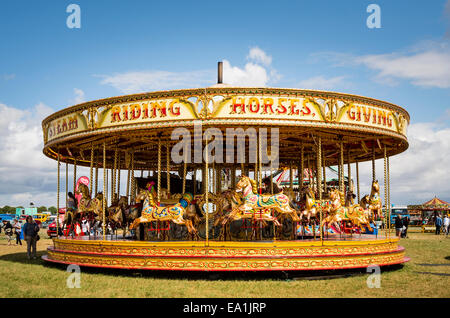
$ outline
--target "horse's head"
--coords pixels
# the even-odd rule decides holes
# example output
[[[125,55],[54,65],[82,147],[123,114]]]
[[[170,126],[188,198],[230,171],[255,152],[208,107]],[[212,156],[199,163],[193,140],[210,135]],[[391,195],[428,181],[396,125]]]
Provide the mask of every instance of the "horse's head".
[[[102,192],[98,192],[95,197],[97,199],[100,201],[104,200],[103,199],[103,193]]]
[[[375,192],[379,192],[379,185],[378,180],[376,180],[372,182],[372,191]]]
[[[338,199],[339,201],[341,198],[340,191],[338,189],[334,189],[330,191],[330,199],[334,201],[334,200]]]
[[[307,187],[305,193],[307,197],[307,198],[311,199],[315,199],[315,195],[313,189],[311,187]]]
[[[128,197],[126,196],[120,196],[120,198],[118,202],[119,207],[120,206],[124,206],[125,208],[128,204]]]
[[[78,192],[81,193],[83,198],[87,198],[90,197],[89,189],[85,184],[81,183],[80,183],[78,188]]]
[[[151,194],[150,193],[148,190],[141,190],[137,195],[135,198],[135,202],[138,203],[145,199],[146,196]]]
[[[368,203],[369,201],[370,196],[367,194],[366,195],[365,194],[361,200],[361,202]]]
[[[251,179],[249,177],[245,176],[241,176],[241,177],[237,184],[236,185],[236,192],[240,192],[244,189],[250,185],[251,186],[252,186]],[[256,183],[255,184],[256,186]]]

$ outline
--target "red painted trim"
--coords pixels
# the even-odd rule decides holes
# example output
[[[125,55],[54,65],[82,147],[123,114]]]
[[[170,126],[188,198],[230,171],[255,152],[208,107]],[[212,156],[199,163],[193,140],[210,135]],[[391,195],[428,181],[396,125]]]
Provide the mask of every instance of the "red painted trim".
[[[326,270],[348,269],[365,268],[368,266],[359,266],[337,267],[308,268],[296,268],[298,269],[288,268],[258,269],[209,269],[211,268],[203,269],[193,269],[171,268],[144,267],[124,267],[116,266],[98,265],[79,263],[60,261],[53,260],[48,258],[46,254],[41,258],[45,261],[61,264],[72,264],[82,266],[98,268],[130,269],[137,270],[151,270],[174,271],[204,272],[240,272],[249,271],[253,272],[260,271],[303,271],[307,270],[311,271]],[[409,261],[411,259],[405,256],[402,261],[389,263],[375,264],[370,264],[372,265],[385,266],[401,264]]]
[[[188,258],[186,259],[193,258],[227,259],[225,258],[234,259],[263,259],[304,258],[324,258],[329,257],[340,256],[344,257],[373,255],[386,254],[391,254],[401,252],[405,250],[403,246],[398,246],[397,250],[389,251],[384,251],[369,253],[336,254],[331,254],[293,255],[268,255],[264,256],[260,255],[239,255],[235,256],[219,255],[169,255],[160,254],[158,255],[136,254],[114,253],[107,253],[75,251],[67,250],[56,249],[50,245],[47,249],[56,252],[60,253],[64,253],[86,255],[116,256],[121,257],[128,257],[151,258]]]

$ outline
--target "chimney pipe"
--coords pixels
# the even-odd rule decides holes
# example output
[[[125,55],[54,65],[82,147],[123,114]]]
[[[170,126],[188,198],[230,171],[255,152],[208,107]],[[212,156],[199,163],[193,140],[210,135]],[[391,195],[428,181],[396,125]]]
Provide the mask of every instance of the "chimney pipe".
[[[218,62],[218,84],[222,84],[223,82],[223,62]]]

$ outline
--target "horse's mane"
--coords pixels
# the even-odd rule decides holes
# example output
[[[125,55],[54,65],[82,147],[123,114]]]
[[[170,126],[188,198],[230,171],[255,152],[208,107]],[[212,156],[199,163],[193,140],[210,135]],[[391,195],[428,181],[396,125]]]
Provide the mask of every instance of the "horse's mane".
[[[374,181],[372,183],[371,191],[370,196],[371,198],[374,194],[379,192],[379,188],[378,180]],[[375,185],[377,185],[378,186],[378,190],[375,189]]]
[[[89,189],[85,184],[81,183],[80,182],[78,190],[82,195],[82,196],[86,198],[86,197],[90,197],[89,190]]]
[[[339,195],[339,200],[342,206],[346,205],[345,204],[345,196],[343,192],[337,189],[335,189],[334,192],[337,193],[338,197]]]
[[[143,191],[146,195],[148,198],[149,204],[152,206],[156,205],[155,202],[154,196],[153,195],[150,191],[146,190],[143,190]]]
[[[338,192],[341,203],[341,205],[343,205],[344,207],[345,203],[345,196],[343,191],[337,190]]]
[[[248,178],[251,184],[252,188],[252,192],[255,194],[259,193],[258,192],[258,188],[257,183],[255,180]]]

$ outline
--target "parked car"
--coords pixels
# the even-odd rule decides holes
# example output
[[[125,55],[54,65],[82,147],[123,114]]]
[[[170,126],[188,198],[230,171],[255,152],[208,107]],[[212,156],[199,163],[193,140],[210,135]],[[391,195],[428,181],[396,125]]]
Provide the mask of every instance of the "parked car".
[[[48,225],[47,234],[50,238],[58,236],[55,234],[57,234],[56,229],[56,222],[54,221]]]
[[[50,238],[55,237],[56,237],[56,221],[55,221],[48,225],[47,234]],[[64,229],[63,234],[63,235],[68,236],[70,233],[71,225],[69,225]]]

